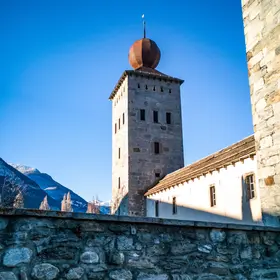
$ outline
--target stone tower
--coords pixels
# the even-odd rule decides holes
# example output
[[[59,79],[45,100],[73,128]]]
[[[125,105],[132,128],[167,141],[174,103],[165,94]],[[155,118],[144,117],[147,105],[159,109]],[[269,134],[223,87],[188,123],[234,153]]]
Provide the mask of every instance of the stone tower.
[[[129,50],[129,61],[134,70],[125,70],[109,98],[112,102],[112,120],[113,124],[112,139],[112,213],[120,215],[145,216],[145,203],[144,194],[154,183],[167,174],[184,166],[180,89],[183,80],[166,75],[156,70],[160,57],[160,50],[155,42],[146,38],[144,32],[144,38],[135,42]]]
[[[251,100],[255,139],[258,169],[257,177],[259,181],[263,221],[265,225],[276,225],[279,223],[280,209],[280,0],[242,0],[243,15],[249,78]]]

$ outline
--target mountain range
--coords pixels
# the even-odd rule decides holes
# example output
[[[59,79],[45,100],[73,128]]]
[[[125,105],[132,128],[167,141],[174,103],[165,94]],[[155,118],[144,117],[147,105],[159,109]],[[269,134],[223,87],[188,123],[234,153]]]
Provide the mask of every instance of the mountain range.
[[[41,173],[38,169],[18,164],[9,164],[0,158],[0,191],[3,198],[9,190],[11,198],[14,198],[18,192],[20,190],[23,195],[25,208],[34,208],[38,209],[45,196],[47,196],[49,205],[52,210],[60,210],[62,200],[64,195],[70,191],[72,203],[73,212],[87,212],[87,201],[68,188],[58,183],[49,175],[45,173]],[[110,204],[105,202],[99,201],[100,211],[103,214],[110,214]],[[9,186],[4,186],[5,178],[9,178]]]

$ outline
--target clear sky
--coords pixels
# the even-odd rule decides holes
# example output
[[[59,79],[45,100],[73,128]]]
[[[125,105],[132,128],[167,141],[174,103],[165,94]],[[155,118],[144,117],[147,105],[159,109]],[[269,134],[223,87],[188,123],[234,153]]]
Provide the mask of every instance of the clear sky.
[[[0,66],[0,156],[8,162],[29,165],[49,174],[57,181],[89,200],[97,193],[102,200],[109,200],[111,196],[111,102],[107,99],[123,71],[131,68],[128,62],[128,51],[133,42],[142,37],[142,27],[141,16],[144,12],[147,23],[147,36],[156,41],[161,50],[162,58],[157,70],[185,80],[181,90],[182,100],[185,164],[189,164],[216,151],[234,143],[253,133],[241,7],[241,0],[203,0],[197,1],[181,0],[143,0],[139,1],[115,0],[98,1],[88,0],[50,0],[46,1],[30,0],[0,0]]]

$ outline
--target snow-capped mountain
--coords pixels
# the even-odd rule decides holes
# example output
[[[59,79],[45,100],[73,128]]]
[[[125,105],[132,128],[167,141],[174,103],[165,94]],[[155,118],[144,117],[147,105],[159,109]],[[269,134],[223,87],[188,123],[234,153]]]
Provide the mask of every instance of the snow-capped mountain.
[[[43,190],[51,197],[60,203],[62,202],[63,196],[69,192],[70,192],[71,196],[73,211],[76,212],[86,212],[87,208],[87,202],[81,197],[71,190],[55,181],[51,176],[45,173],[41,173],[38,169],[30,167],[23,165],[15,164],[11,164],[11,165],[30,179],[38,184],[42,190]]]
[[[45,173],[41,173],[38,169],[31,167],[23,165],[17,164],[10,164],[15,168],[27,177],[33,181],[37,183],[37,185],[53,199],[61,203],[64,195],[70,192],[71,196],[73,211],[76,212],[86,212],[88,203],[84,199],[68,188],[62,185],[57,182],[49,175]],[[110,214],[110,202],[105,202],[98,200],[99,209],[101,214]]]
[[[1,157],[0,160],[0,185],[1,205],[5,207],[13,207],[13,202],[17,194],[22,193],[25,208],[33,208],[38,209],[45,196],[47,196],[49,205],[52,210],[60,210],[60,203],[47,194],[45,191],[40,188],[38,184],[26,176],[10,165],[5,162]]]

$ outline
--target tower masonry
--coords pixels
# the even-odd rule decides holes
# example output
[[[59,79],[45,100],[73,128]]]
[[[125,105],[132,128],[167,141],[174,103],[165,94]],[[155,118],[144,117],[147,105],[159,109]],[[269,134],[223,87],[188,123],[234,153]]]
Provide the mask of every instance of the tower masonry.
[[[183,80],[178,79],[164,74],[155,69],[160,59],[160,51],[155,42],[146,38],[144,38],[135,42],[130,49],[129,56],[129,62],[135,70],[125,70],[110,96],[112,103],[112,116],[113,128],[112,149],[113,153],[112,160],[112,213],[122,215],[145,216],[145,202],[144,193],[164,176],[184,166],[180,89]]]
[[[262,213],[264,224],[269,225],[274,225],[279,222],[280,210],[280,0],[242,0],[244,28],[245,35],[249,77],[253,121],[256,145],[256,149],[258,172],[257,176],[259,181]]]

